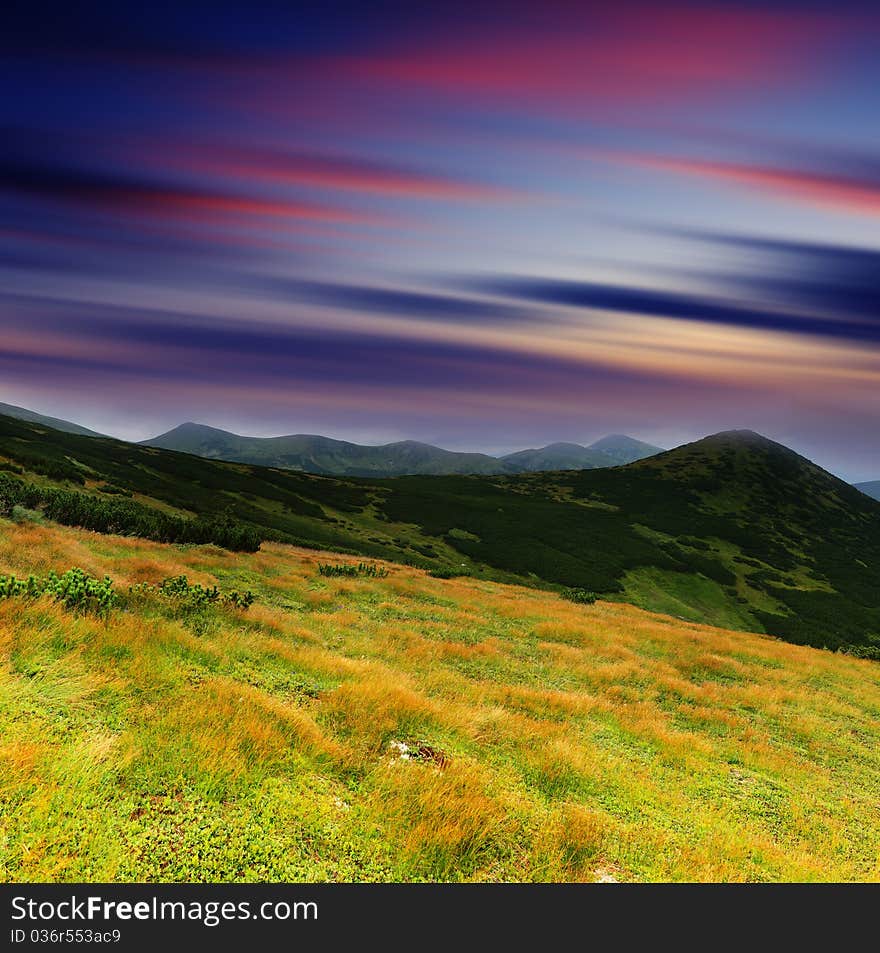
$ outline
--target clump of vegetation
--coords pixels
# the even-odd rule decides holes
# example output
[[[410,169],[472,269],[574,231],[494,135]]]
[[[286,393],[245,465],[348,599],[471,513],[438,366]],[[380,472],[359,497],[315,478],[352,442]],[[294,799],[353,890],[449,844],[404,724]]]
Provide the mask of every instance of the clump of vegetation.
[[[24,523],[39,523],[43,522],[42,513],[36,510],[30,510],[24,507],[16,505],[14,506],[10,515],[12,521],[19,524]]]
[[[563,590],[561,594],[562,598],[575,603],[589,605],[595,604],[597,597],[594,592],[581,588],[568,588]]]
[[[51,570],[43,579],[31,574],[22,579],[13,575],[0,575],[0,599],[11,598],[36,599],[48,594],[68,609],[81,613],[90,612],[102,616],[109,614],[110,610],[120,605],[120,599],[109,576],[99,579],[78,568],[73,568],[61,575]],[[251,591],[240,592],[236,590],[222,591],[216,586],[208,587],[189,583],[186,575],[165,578],[158,586],[143,583],[129,588],[129,595],[138,598],[158,594],[172,599],[186,607],[185,615],[213,606],[246,610],[253,604],[255,597]]]
[[[356,565],[348,564],[331,564],[318,562],[319,575],[327,577],[350,577],[383,578],[387,577],[389,573],[388,569],[372,563],[361,562]]]
[[[186,575],[165,578],[157,590],[164,595],[184,600],[195,606],[205,606],[211,604],[217,604],[247,610],[254,602],[253,593],[249,590],[244,593],[234,591],[222,592],[216,585],[211,587],[204,587],[199,584],[190,584]]]
[[[0,575],[0,598],[11,598],[18,597],[34,599],[48,594],[60,602],[68,609],[80,613],[91,612],[105,617],[118,603],[118,597],[115,592],[110,578],[97,579],[79,568],[72,568],[60,576],[52,570],[42,580],[31,574],[25,579],[19,579],[14,575],[8,576]]]
[[[873,645],[861,645],[849,646],[840,650],[843,654],[847,654],[856,658],[867,659],[875,661],[880,661],[880,645],[875,644]]]
[[[17,578],[15,575],[0,575],[0,598],[10,598],[19,597],[36,598],[41,594],[42,590],[35,576],[29,575],[26,580]]]
[[[185,574],[167,577],[158,585],[142,583],[129,587],[128,607],[134,611],[147,612],[158,610],[165,618],[179,620],[198,636],[204,636],[217,628],[223,617],[223,610],[233,609],[245,611],[256,601],[250,589],[243,593],[236,590],[223,591],[215,585],[206,587],[196,583],[191,584]]]
[[[446,566],[429,569],[428,575],[434,578],[441,579],[451,579],[467,575],[469,574],[462,569]]]

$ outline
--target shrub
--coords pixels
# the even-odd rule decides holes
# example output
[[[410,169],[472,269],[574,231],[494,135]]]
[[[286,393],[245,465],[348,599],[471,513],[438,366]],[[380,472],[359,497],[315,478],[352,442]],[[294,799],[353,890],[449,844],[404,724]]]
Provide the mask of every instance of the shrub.
[[[461,569],[445,566],[429,569],[427,574],[431,577],[441,579],[450,579],[466,575],[468,574]]]
[[[42,595],[49,595],[69,609],[80,613],[89,612],[104,616],[118,603],[118,598],[112,587],[112,581],[108,576],[100,580],[76,567],[59,576],[52,570],[42,581],[30,574],[25,581],[13,576],[0,576],[0,598],[22,597],[27,598],[37,598]]]
[[[36,510],[31,510],[19,505],[15,505],[12,509],[10,517],[13,521],[19,524],[26,523],[38,523],[42,522],[42,514]]]
[[[243,593],[236,591],[223,592],[216,586],[204,587],[199,584],[190,584],[186,575],[165,578],[158,586],[142,582],[129,588],[128,603],[133,609],[142,610],[145,606],[154,605],[158,602],[160,611],[168,618],[178,619],[198,636],[206,635],[218,621],[218,610],[232,608],[245,611],[254,603],[254,596],[250,590]]]
[[[0,598],[26,597],[31,598],[37,598],[42,592],[42,587],[34,575],[29,575],[26,580],[19,579],[14,575],[8,576],[4,575],[0,575]]]
[[[389,572],[387,568],[380,567],[375,564],[362,562],[356,565],[344,564],[327,564],[318,562],[319,575],[327,577],[356,577],[383,578],[388,576]]]
[[[186,574],[173,577],[168,577],[159,585],[158,590],[161,594],[185,601],[195,607],[200,607],[212,604],[219,604],[245,610],[253,604],[254,597],[250,589],[243,594],[237,591],[221,592],[217,585],[207,588],[197,584],[189,584]]]
[[[839,650],[844,654],[857,658],[880,661],[880,645],[851,645]]]
[[[580,604],[593,605],[597,600],[596,594],[583,588],[566,588],[561,593],[561,597],[569,601]]]

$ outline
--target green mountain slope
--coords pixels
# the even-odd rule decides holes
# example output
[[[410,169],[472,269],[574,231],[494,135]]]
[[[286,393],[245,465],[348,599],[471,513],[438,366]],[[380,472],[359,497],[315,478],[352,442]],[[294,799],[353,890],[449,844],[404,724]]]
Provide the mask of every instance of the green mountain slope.
[[[217,461],[113,440],[52,432],[7,417],[0,420],[0,467],[24,472],[0,475],[0,512],[6,486],[61,487],[95,501],[116,493],[131,493],[131,503],[188,519],[198,516],[206,527],[223,511],[262,538],[337,549],[499,580],[583,588],[687,619],[776,635],[791,641],[833,648],[859,646],[865,654],[880,654],[880,504],[789,450],[753,433],[723,433],[625,467],[552,473],[482,476],[408,476],[391,479],[335,478]],[[82,525],[82,508],[67,503],[49,510],[60,520]],[[119,530],[139,532],[140,523],[120,522]],[[169,539],[203,539],[203,534],[177,534]]]
[[[0,414],[33,423],[44,425],[68,433],[90,436],[101,436],[99,433],[71,422],[53,417],[40,414],[25,408],[0,402]]]
[[[864,483],[856,484],[856,488],[875,499],[880,500],[880,480]]]
[[[392,476],[405,474],[496,473],[510,470],[495,458],[483,454],[453,452],[415,441],[402,441],[379,446],[365,446],[315,435],[296,435],[267,438],[247,437],[199,424],[187,423],[144,443],[149,446],[190,453],[203,457],[297,470],[326,475],[351,476]]]

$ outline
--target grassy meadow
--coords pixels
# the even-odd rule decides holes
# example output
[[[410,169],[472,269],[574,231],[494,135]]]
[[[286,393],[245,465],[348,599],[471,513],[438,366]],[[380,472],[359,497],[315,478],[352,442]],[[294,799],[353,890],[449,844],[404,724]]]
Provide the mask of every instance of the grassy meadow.
[[[359,559],[266,542],[257,554],[233,554],[217,547],[168,545],[30,522],[0,521],[0,573],[24,576],[79,567],[99,578],[109,574],[121,602],[106,614],[76,613],[50,597],[0,599],[0,879],[7,881],[348,881],[419,880],[538,881],[880,880],[880,665],[752,634],[717,629],[611,602],[577,605],[548,592],[473,578],[434,579],[420,569],[382,562],[388,576],[321,576],[318,563],[359,563]],[[191,583],[254,593],[249,609],[219,603],[193,608],[140,586],[185,573]]]

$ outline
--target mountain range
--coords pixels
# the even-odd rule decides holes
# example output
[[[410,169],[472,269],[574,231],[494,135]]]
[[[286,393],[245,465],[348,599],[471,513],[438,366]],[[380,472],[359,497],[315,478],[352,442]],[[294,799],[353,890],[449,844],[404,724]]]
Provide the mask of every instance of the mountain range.
[[[476,452],[449,451],[429,444],[410,440],[375,446],[367,446],[317,435],[296,435],[265,438],[243,436],[206,425],[188,422],[154,438],[142,441],[142,445],[188,453],[205,458],[290,469],[325,475],[350,476],[375,476],[475,474],[495,475],[547,471],[594,469],[624,465],[662,453],[664,449],[621,434],[608,435],[587,446],[564,442],[553,443],[542,448],[521,450],[498,457]],[[18,406],[0,402],[0,415],[46,426],[65,433],[98,437],[104,435],[75,423],[35,412]],[[880,480],[853,484],[864,494],[880,501]]]
[[[659,448],[623,435],[609,435],[588,447],[570,443],[556,443],[540,449],[523,450],[499,458],[484,454],[451,451],[415,441],[404,441],[375,446],[366,446],[316,435],[294,435],[264,438],[243,436],[190,421],[150,440],[143,441],[144,445],[227,461],[276,467],[326,475],[347,476],[376,476],[474,474],[501,474],[547,470],[588,469],[621,465],[661,452]]]
[[[40,518],[101,531],[145,536],[167,542],[216,542],[229,548],[276,541],[418,565],[440,575],[460,574],[543,587],[572,587],[688,620],[773,635],[797,643],[848,649],[880,659],[880,504],[784,446],[748,431],[726,432],[623,466],[585,470],[510,474],[378,477],[334,477],[214,460],[121,441],[66,433],[21,420],[0,416],[0,486],[0,514],[22,519]]]

